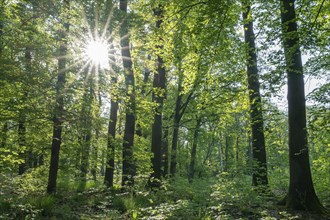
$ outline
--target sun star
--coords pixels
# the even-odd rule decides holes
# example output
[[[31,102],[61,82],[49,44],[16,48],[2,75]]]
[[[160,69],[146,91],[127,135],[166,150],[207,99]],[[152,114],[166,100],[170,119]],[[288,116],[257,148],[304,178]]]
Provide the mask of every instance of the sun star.
[[[107,69],[109,66],[109,47],[107,43],[107,42],[104,41],[99,39],[96,40],[92,39],[86,44],[85,53],[85,54],[90,62],[91,61],[93,65],[97,66],[103,69]]]

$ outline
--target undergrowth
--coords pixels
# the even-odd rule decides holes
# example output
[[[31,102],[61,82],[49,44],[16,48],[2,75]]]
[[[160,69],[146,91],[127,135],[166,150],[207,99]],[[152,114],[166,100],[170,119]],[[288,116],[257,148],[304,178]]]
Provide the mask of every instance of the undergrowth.
[[[41,168],[20,177],[0,175],[0,219],[117,219],[232,219],[318,219],[318,217],[306,212],[291,212],[275,204],[282,195],[275,194],[271,196],[261,195],[251,185],[251,177],[243,174],[231,174],[225,173],[211,178],[199,179],[194,179],[193,183],[189,183],[185,177],[178,177],[170,181],[165,181],[159,189],[150,189],[145,186],[146,177],[137,177],[135,186],[124,190],[117,186],[113,189],[107,189],[102,186],[102,180],[88,182],[82,192],[78,190],[80,182],[70,180],[69,185],[66,179],[59,179],[58,192],[54,195],[45,194],[46,179],[42,177],[45,171]],[[278,192],[282,191],[273,185],[272,190]]]

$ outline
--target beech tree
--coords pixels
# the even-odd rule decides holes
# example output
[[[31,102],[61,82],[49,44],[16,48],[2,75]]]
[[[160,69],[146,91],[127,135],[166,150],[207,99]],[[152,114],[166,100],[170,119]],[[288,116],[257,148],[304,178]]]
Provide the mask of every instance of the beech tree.
[[[306,110],[304,85],[303,69],[300,48],[299,37],[297,29],[297,25],[295,9],[295,0],[280,0],[283,43],[285,54],[287,76],[288,94],[288,114],[289,136],[289,155],[290,177],[289,191],[283,202],[287,207],[298,210],[305,210],[319,212],[323,212],[325,211],[318,198],[315,192],[310,167],[307,132],[306,125]]]
[[[56,102],[54,110],[53,123],[53,133],[51,149],[51,155],[49,171],[47,190],[48,193],[54,193],[56,190],[57,177],[59,162],[59,157],[60,149],[62,138],[62,131],[64,119],[64,93],[66,78],[66,67],[67,59],[66,61],[67,49],[67,38],[69,30],[69,23],[68,19],[70,7],[70,0],[64,0],[63,9],[61,14],[62,16],[62,28],[59,34],[60,38],[60,42],[58,64],[58,74],[56,86]]]
[[[161,169],[162,167],[161,158],[162,160],[162,137],[163,139],[162,131],[162,126],[163,114],[162,116],[164,98],[165,96],[165,92],[166,72],[163,59],[162,57],[162,53],[157,54],[157,71],[158,72],[154,73],[152,99],[156,104],[154,116],[154,121],[152,127],[152,145],[151,147],[153,155],[152,160],[152,165],[153,171],[151,175],[150,184],[152,186],[157,186],[160,184],[162,173]],[[154,14],[157,18],[156,27],[159,31],[161,28],[163,16],[163,9],[161,5],[160,5],[154,10]],[[163,46],[157,44],[157,49],[162,52]],[[162,44],[163,39],[159,39]]]
[[[258,73],[257,58],[255,42],[255,36],[253,28],[253,22],[251,10],[251,6],[248,1],[243,1],[243,9],[244,31],[245,40],[247,51],[247,60],[246,64],[247,66],[248,84],[250,107],[250,111],[252,134],[252,153],[253,161],[252,178],[252,182],[254,186],[264,185],[268,185],[267,169],[266,156],[265,143],[265,139],[263,130],[264,125],[262,109],[262,104],[260,92],[260,86]]]
[[[136,169],[133,155],[133,151],[135,128],[135,110],[136,106],[135,101],[135,79],[132,64],[130,49],[129,21],[129,16],[127,10],[128,4],[128,0],[120,0],[120,9],[122,13],[122,17],[123,21],[121,27],[120,33],[121,41],[120,39],[121,47],[121,51],[123,63],[125,77],[126,89],[126,103],[125,129],[124,134],[123,145],[122,184],[124,186],[133,184],[133,178],[136,173]]]
[[[330,161],[329,140],[329,69],[329,2],[324,0],[298,1],[206,0],[140,0],[136,1],[92,0],[77,1],[63,0],[0,0],[0,219],[35,218],[83,219],[108,218],[144,219],[151,218],[201,219],[244,218],[314,218],[314,212],[326,212],[321,205],[328,206]],[[290,186],[283,202],[288,208],[308,210],[301,212],[283,212],[283,207],[268,206],[269,199],[259,195],[276,196],[286,193],[286,186]],[[289,112],[287,112],[283,88],[287,68]],[[309,85],[312,77],[321,85]],[[294,3],[299,11],[295,17]],[[315,215],[316,220],[324,216]],[[42,193],[47,186],[47,194]]]

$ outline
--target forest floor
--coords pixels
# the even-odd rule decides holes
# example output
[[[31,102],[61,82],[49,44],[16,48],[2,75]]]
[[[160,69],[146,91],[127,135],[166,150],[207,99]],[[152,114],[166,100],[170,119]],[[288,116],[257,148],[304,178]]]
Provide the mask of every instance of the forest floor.
[[[0,219],[66,219],[70,220],[81,219],[187,219],[268,219],[330,219],[330,217],[299,211],[290,211],[276,204],[279,198],[285,194],[285,189],[272,189],[273,193],[272,197],[259,195],[252,189],[249,176],[241,175],[236,177],[225,174],[206,179],[196,179],[191,184],[184,178],[177,178],[170,184],[165,182],[159,190],[147,190],[142,183],[124,191],[118,188],[111,191],[99,186],[101,183],[89,182],[83,191],[76,190],[77,184],[67,179],[59,180],[58,191],[56,195],[46,195],[42,186],[45,182],[40,178],[22,178],[13,180],[0,178]],[[326,207],[330,209],[330,202],[326,195],[322,195],[321,200]]]

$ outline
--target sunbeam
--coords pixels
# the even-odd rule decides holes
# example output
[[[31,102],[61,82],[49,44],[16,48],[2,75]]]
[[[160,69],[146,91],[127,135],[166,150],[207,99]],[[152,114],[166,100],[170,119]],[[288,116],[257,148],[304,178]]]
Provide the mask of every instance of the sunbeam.
[[[86,46],[84,50],[84,54],[91,62],[92,60],[93,65],[102,69],[109,69],[109,46],[107,42],[101,39],[90,39],[86,44]]]

